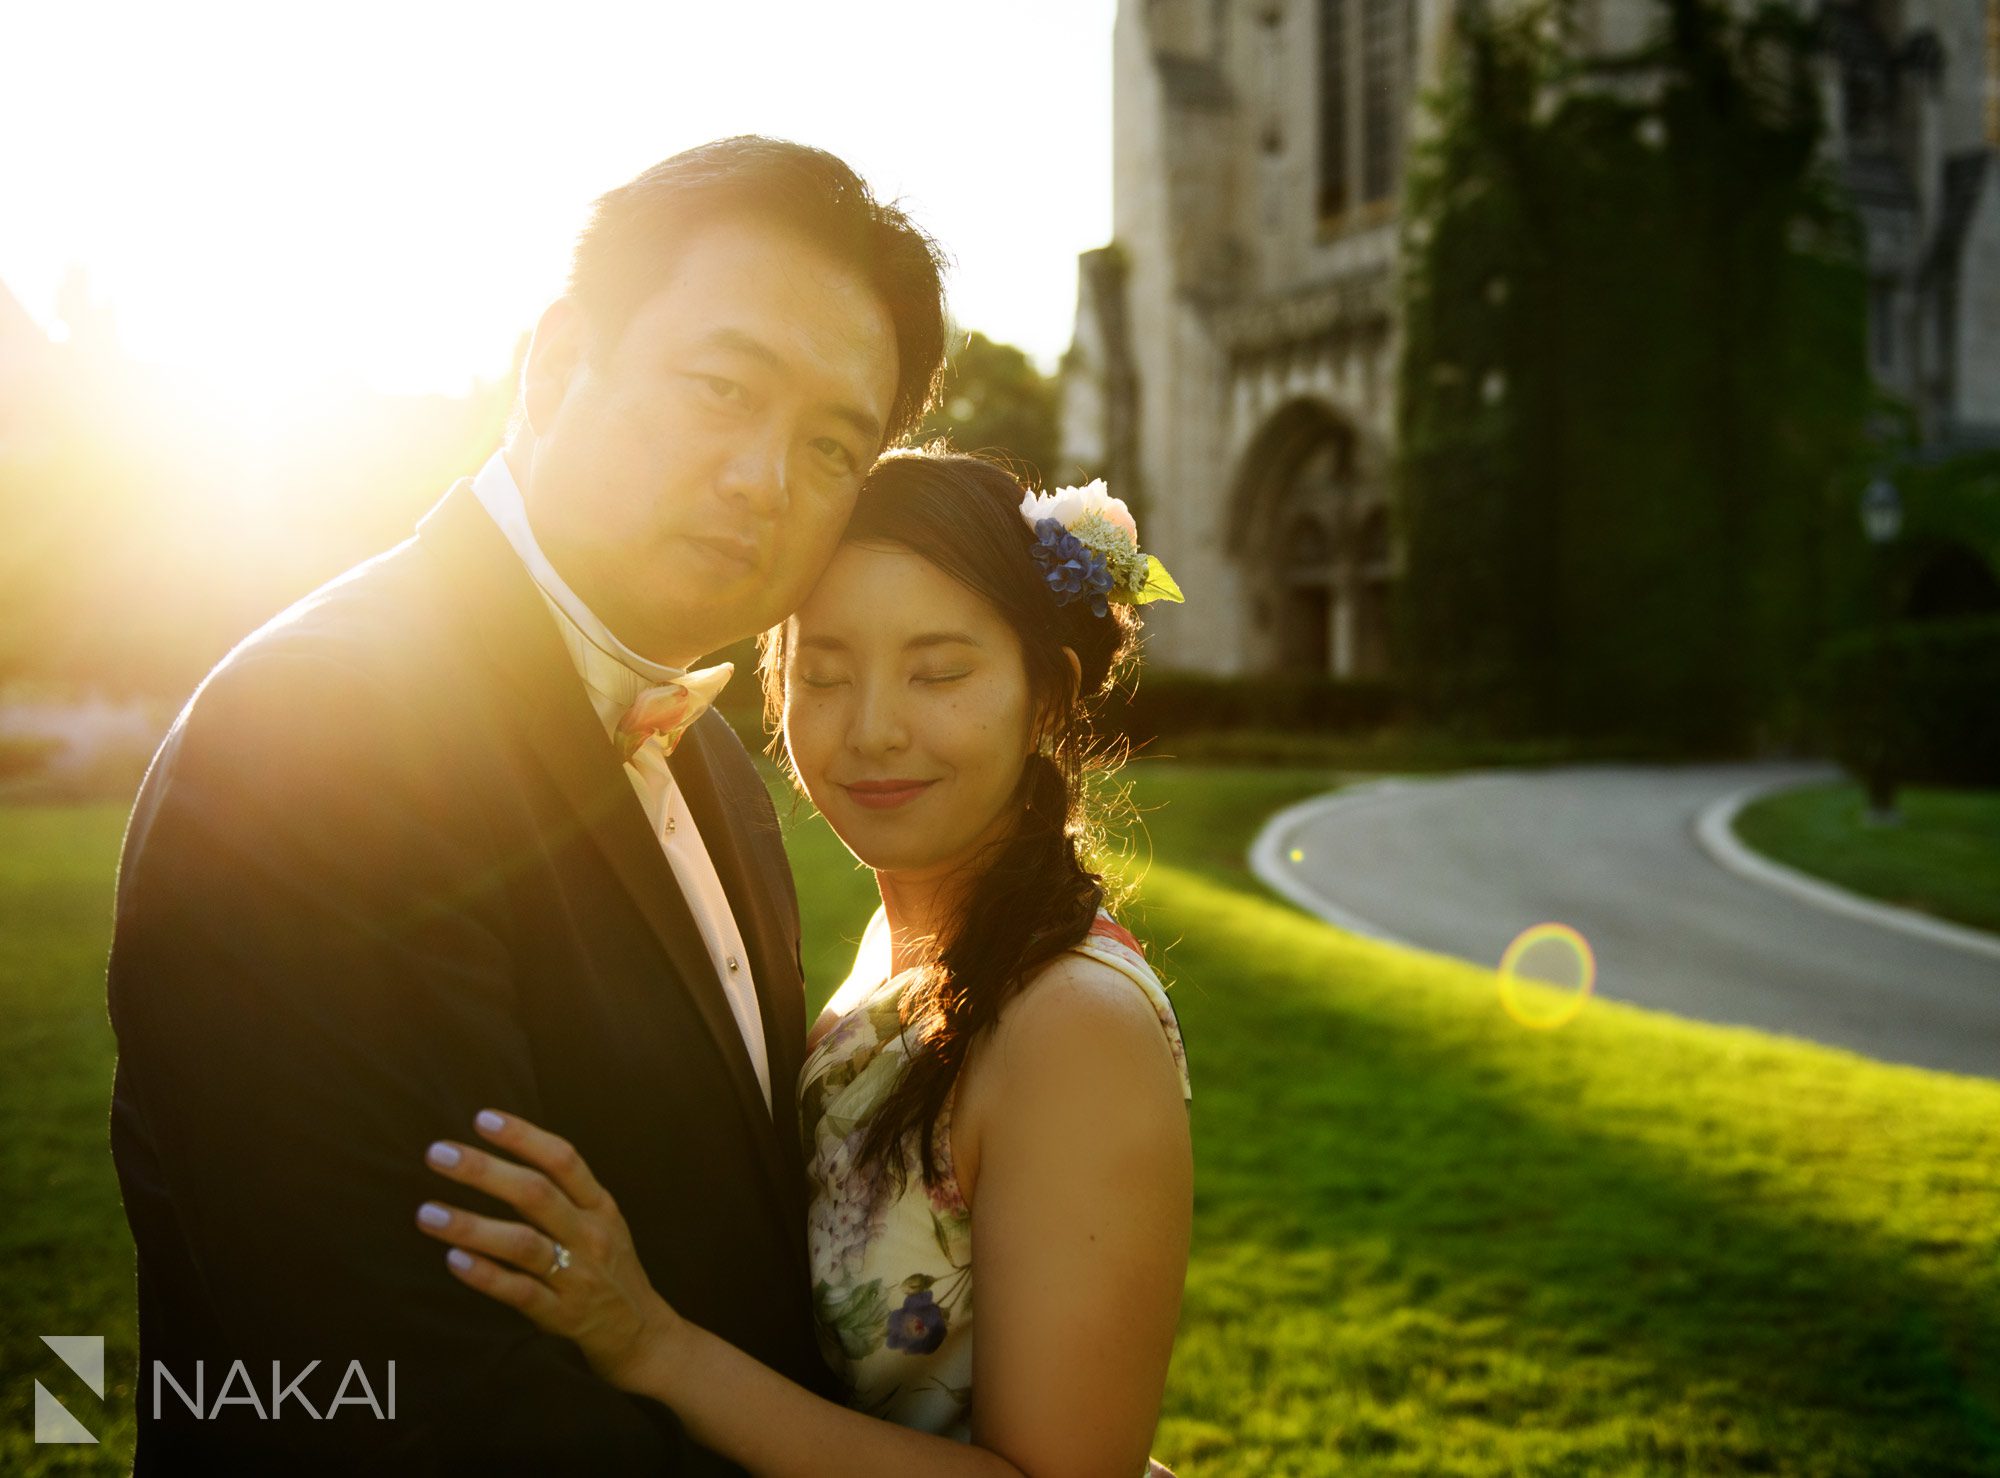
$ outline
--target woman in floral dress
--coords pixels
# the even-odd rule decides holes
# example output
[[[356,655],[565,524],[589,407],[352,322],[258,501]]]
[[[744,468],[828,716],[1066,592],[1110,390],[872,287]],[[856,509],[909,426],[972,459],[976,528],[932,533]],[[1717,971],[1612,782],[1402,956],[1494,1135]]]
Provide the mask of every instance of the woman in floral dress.
[[[816,1313],[824,1352],[869,1414],[969,1442],[973,1360],[971,1208],[953,1166],[950,1103],[938,1121],[936,1140],[944,1170],[939,1183],[885,1196],[880,1173],[857,1166],[857,1155],[887,1092],[905,1075],[911,1039],[900,1018],[901,999],[914,977],[889,974],[890,937],[885,911],[877,909],[842,994],[856,1004],[825,1011],[802,1077],[801,1112],[814,1194],[809,1231]],[[1075,952],[1125,976],[1147,997],[1166,1034],[1185,1098],[1188,1094],[1185,1060],[1176,1018],[1136,939],[1102,912]]]
[[[511,1115],[480,1134],[536,1171],[474,1153],[443,1173],[515,1205],[532,1227],[456,1211],[437,1236],[462,1253],[454,1274],[575,1342],[605,1380],[670,1405],[694,1439],[755,1473],[1142,1476],[1161,1403],[1185,1274],[1192,1200],[1188,1070],[1176,1017],[1138,942],[1106,912],[1103,881],[1085,865],[1092,710],[1136,645],[1138,604],[1180,595],[1157,561],[1141,553],[1130,511],[1099,487],[1029,495],[1000,467],[972,457],[904,453],[883,460],[865,483],[838,553],[796,616],[766,636],[760,665],[788,771],[879,885],[881,897],[848,977],[814,1025],[797,1101],[812,1190],[808,1244],[822,1350],[852,1392],[845,1406],[821,1399],[677,1315],[646,1282],[611,1200],[559,1139]]]

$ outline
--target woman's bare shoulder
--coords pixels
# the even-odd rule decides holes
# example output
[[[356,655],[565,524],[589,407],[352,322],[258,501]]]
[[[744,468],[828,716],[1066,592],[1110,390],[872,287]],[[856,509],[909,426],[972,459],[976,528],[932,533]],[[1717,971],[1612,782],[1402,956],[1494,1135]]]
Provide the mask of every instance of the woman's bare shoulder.
[[[1093,1072],[1126,1074],[1135,1079],[1155,1078],[1179,1091],[1171,1050],[1151,998],[1128,973],[1102,960],[1072,950],[1044,965],[1003,1010],[994,1030],[990,1058],[1008,1076],[1070,1071],[1087,1064]]]
[[[1087,1122],[1107,1127],[1110,1118],[1131,1114],[1149,1123],[1145,1133],[1168,1137],[1176,1117],[1166,1110],[1181,1103],[1184,1090],[1173,1052],[1153,1006],[1139,985],[1115,965],[1072,951],[1044,965],[1003,1008],[992,1030],[974,1044],[962,1075],[952,1126],[952,1142],[962,1188],[969,1202],[991,1130],[1002,1121],[1028,1127],[1052,1119],[1073,1126]]]

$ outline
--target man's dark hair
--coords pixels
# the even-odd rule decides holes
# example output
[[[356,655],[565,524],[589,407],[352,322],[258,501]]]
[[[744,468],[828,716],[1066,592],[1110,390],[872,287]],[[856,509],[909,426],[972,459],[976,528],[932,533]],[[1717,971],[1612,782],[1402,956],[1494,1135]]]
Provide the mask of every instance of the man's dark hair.
[[[575,246],[567,290],[599,342],[614,342],[641,304],[661,287],[679,246],[703,226],[728,218],[751,218],[792,230],[853,270],[872,286],[893,319],[898,357],[898,384],[885,433],[890,446],[915,427],[929,407],[941,376],[947,336],[942,286],[943,258],[938,245],[896,206],[877,201],[864,181],[844,162],[823,150],[783,140],[746,135],[712,141],[670,157],[598,198]]]

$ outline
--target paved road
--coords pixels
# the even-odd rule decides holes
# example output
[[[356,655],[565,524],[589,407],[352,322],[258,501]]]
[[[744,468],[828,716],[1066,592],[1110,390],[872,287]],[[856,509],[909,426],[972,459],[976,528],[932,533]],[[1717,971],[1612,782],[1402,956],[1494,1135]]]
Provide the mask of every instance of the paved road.
[[[1266,851],[1347,922],[1431,950],[1496,968],[1509,942],[1530,925],[1551,920],[1573,925],[1590,943],[1598,964],[1597,991],[1604,996],[1695,1018],[1755,1027],[1838,1045],[1882,1059],[1961,1073],[2000,1076],[2000,959],[1825,910],[1725,869],[1696,843],[1695,821],[1711,803],[1751,784],[1825,774],[1815,767],[1760,764],[1676,767],[1589,766],[1398,781],[1336,800],[1273,833]]]

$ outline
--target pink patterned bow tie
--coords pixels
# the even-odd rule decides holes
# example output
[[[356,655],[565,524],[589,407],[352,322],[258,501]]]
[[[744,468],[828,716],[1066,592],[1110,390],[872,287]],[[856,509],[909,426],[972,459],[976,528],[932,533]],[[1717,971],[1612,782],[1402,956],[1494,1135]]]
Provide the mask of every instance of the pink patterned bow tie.
[[[733,674],[733,663],[725,662],[712,667],[690,671],[680,679],[643,690],[618,723],[614,736],[622,760],[629,762],[649,740],[657,739],[663,756],[670,756],[689,727],[708,709]]]

